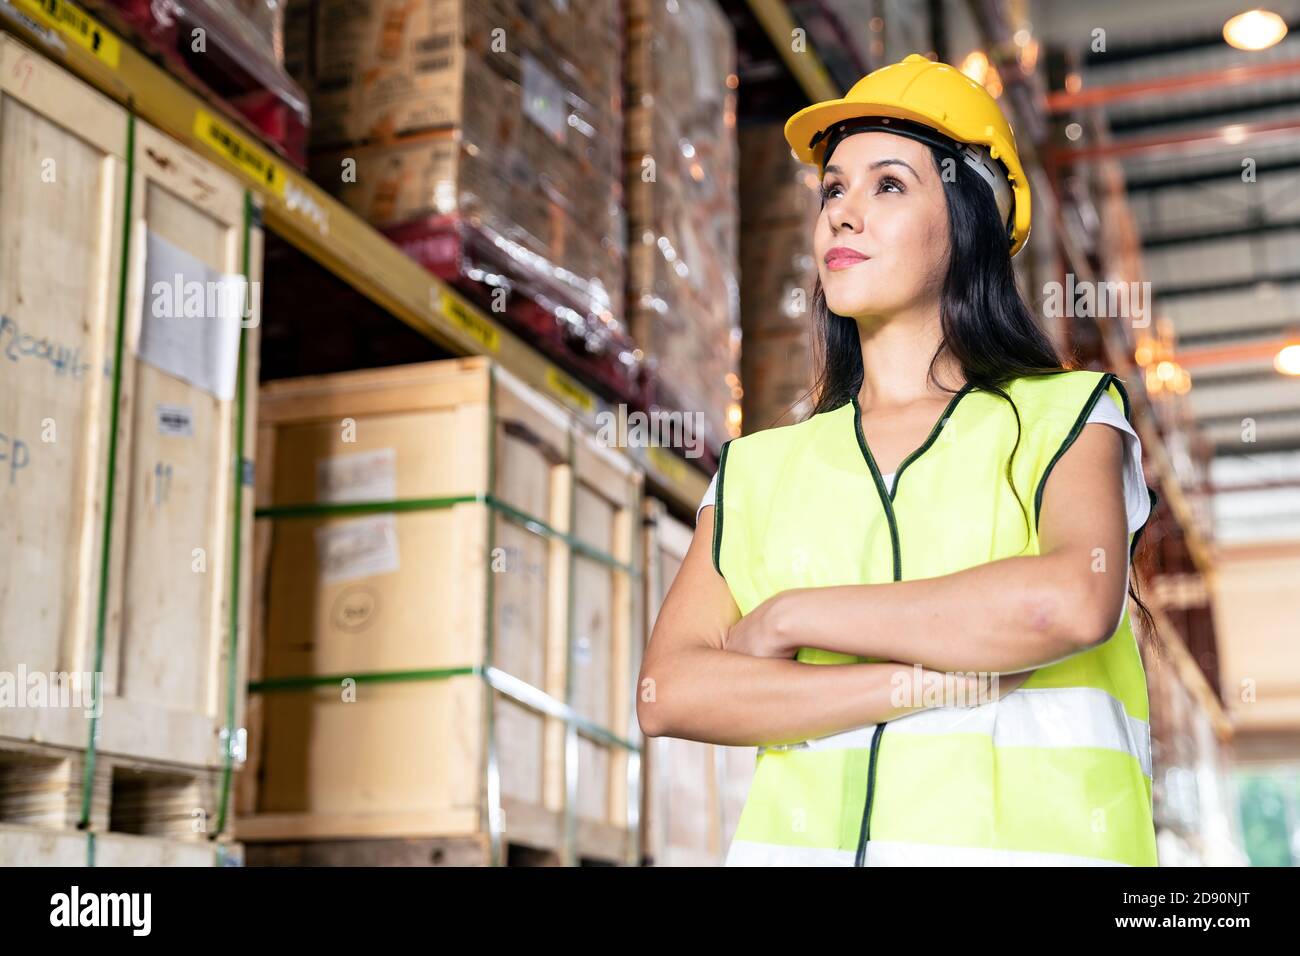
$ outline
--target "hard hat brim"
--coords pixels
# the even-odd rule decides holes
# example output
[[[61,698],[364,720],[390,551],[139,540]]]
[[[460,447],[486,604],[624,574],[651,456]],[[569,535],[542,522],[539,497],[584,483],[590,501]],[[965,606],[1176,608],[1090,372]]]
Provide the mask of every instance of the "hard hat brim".
[[[949,132],[935,125],[931,119],[916,112],[887,104],[870,105],[841,99],[814,104],[797,112],[786,123],[784,129],[786,139],[800,161],[820,167],[825,144],[824,138],[814,147],[809,145],[814,136],[840,121],[873,115],[877,115],[914,121],[950,136]]]

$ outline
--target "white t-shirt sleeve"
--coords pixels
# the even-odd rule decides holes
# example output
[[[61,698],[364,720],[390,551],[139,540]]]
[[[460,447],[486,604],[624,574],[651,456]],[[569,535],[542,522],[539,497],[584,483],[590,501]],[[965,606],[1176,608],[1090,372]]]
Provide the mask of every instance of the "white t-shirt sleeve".
[[[717,474],[716,471],[697,509],[697,522],[701,513],[704,508],[715,504]]]
[[[1125,435],[1124,479],[1123,483],[1129,533],[1133,533],[1146,522],[1150,514],[1150,501],[1143,471],[1140,439],[1108,391],[1096,404],[1088,420],[1088,424],[1099,422],[1113,426]],[[1122,605],[1114,629],[1118,629],[1122,623],[1128,606],[1127,597]],[[1131,558],[1126,549],[1126,580],[1130,572]]]
[[[1113,398],[1107,391],[1095,405],[1087,423],[1102,423],[1111,425],[1125,434],[1124,479],[1123,483],[1129,533],[1134,532],[1146,522],[1150,513],[1150,502],[1142,465],[1142,452],[1140,439]]]
[[[1124,489],[1128,528],[1131,534],[1144,524],[1149,517],[1150,503],[1142,465],[1142,453],[1140,439],[1111,395],[1107,391],[1095,405],[1086,423],[1103,423],[1115,427],[1125,434]],[[697,509],[697,519],[704,508],[715,504],[717,475],[716,471]],[[888,488],[891,484],[893,475],[884,476]]]

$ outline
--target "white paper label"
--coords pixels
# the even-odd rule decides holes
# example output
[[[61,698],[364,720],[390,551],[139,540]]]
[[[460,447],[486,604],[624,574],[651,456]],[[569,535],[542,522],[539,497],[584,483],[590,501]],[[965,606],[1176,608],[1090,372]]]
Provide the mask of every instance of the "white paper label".
[[[384,448],[372,451],[327,457],[317,461],[317,501],[324,502],[390,501],[396,497],[395,448]]]
[[[192,407],[180,405],[158,404],[156,408],[157,424],[159,434],[169,437],[186,438],[194,437],[194,419]]]
[[[326,584],[390,573],[399,570],[399,556],[395,514],[382,514],[335,523],[317,528],[315,533],[320,580]]]
[[[226,402],[234,397],[242,316],[247,288],[243,276],[219,272],[186,251],[150,231],[147,238],[142,320],[138,356],[161,371],[192,384]]]
[[[522,107],[524,114],[556,140],[562,143],[566,133],[567,113],[565,101],[565,87],[554,79],[537,61],[525,53],[522,57]]]

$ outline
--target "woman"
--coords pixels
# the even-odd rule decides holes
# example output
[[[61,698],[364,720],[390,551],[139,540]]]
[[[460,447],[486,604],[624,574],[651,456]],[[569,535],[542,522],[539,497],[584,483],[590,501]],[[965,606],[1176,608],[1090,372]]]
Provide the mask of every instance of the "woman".
[[[822,210],[812,239],[819,273],[814,310],[820,345],[817,401],[808,420],[727,441],[685,561],[664,602],[643,662],[637,715],[645,733],[760,748],[754,779],[727,859],[728,865],[1155,865],[1146,681],[1124,598],[1134,546],[1156,500],[1145,486],[1123,384],[1110,373],[1065,368],[1016,291],[1010,259],[1029,235],[1029,191],[1010,128],[992,97],[954,68],[914,55],[862,78],[844,98],[808,107],[789,119],[785,133],[798,158],[822,168]]]

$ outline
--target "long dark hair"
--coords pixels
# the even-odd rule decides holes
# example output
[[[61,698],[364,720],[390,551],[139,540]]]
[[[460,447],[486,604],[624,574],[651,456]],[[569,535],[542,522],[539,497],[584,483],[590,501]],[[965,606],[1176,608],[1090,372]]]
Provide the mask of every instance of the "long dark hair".
[[[950,155],[930,145],[935,170],[955,169],[955,176],[941,176],[946,200],[951,252],[941,292],[940,312],[942,342],[930,360],[928,376],[937,389],[948,392],[935,378],[934,367],[946,350],[960,365],[970,387],[1002,397],[1011,407],[1017,423],[1017,440],[1006,466],[1006,477],[1021,506],[1028,535],[1029,515],[1012,479],[1012,464],[1020,439],[1020,417],[1016,405],[1003,386],[1020,377],[1056,374],[1069,369],[1039,325],[1016,285],[1009,244],[990,186],[963,162],[943,162]],[[859,393],[864,377],[858,322],[829,311],[819,276],[814,289],[813,308],[815,370],[811,415],[834,410]],[[1137,593],[1139,563],[1144,573],[1148,570],[1149,549],[1137,549],[1127,590],[1143,616],[1155,651],[1161,644],[1154,618]]]

